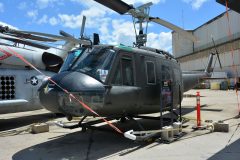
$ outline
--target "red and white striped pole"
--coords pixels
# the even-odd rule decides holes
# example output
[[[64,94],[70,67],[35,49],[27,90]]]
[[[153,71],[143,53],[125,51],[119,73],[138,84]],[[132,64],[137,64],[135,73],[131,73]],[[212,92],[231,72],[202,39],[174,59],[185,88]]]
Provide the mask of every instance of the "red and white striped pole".
[[[200,107],[200,92],[197,92],[196,96],[196,100],[197,106],[196,105],[197,115],[197,127],[199,128],[201,125],[201,120]]]

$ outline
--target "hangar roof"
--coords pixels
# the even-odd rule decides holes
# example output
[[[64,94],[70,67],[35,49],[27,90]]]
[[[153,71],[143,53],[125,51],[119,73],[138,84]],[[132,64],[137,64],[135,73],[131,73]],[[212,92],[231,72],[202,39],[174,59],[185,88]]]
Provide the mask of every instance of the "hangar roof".
[[[228,7],[233,10],[239,13],[240,13],[240,6],[239,8],[240,4],[240,1],[238,0],[216,0],[216,2],[217,2],[225,6],[226,6],[226,1],[228,1]]]

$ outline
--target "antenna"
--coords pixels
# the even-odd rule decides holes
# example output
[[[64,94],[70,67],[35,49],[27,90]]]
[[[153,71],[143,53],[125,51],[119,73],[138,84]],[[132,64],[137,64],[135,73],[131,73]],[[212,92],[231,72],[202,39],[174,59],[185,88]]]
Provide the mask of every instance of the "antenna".
[[[182,28],[184,29],[185,28],[184,25],[184,10],[182,8],[182,18],[181,16],[182,20]]]
[[[82,40],[83,36],[85,27],[86,17],[87,16],[83,16],[81,29],[80,33],[80,37]]]

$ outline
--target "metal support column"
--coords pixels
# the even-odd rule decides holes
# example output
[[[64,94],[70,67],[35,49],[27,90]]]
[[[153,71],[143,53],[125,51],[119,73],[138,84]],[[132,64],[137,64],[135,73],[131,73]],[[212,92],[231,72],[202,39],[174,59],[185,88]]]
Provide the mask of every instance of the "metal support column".
[[[171,125],[173,125],[173,114],[174,116],[173,109],[173,90],[172,86],[173,88],[172,81],[170,81],[170,87],[171,91],[170,89],[171,95],[171,107],[170,105],[171,109],[170,108],[171,112],[170,115],[171,113]]]
[[[181,89],[179,84],[179,117],[180,115],[179,119],[181,123],[182,121],[182,111],[181,100],[182,98],[181,93]]]
[[[162,115],[163,109],[163,102],[162,89],[162,80],[160,83],[160,129],[162,129],[163,125],[163,119],[162,117],[163,113]]]

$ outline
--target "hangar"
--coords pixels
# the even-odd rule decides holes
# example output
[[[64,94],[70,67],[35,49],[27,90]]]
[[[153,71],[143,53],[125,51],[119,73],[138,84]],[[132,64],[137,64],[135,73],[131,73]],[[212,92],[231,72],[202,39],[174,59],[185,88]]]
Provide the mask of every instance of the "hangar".
[[[181,65],[182,70],[186,70],[203,71],[207,63],[208,56],[211,52],[215,52],[214,44],[213,43],[212,38],[214,39],[217,49],[220,54],[220,58],[222,63],[223,69],[221,70],[218,63],[216,63],[214,71],[223,71],[227,73],[228,78],[236,77],[240,77],[240,15],[240,11],[239,6],[235,8],[236,4],[240,3],[234,0],[230,0],[227,6],[233,9],[223,13],[212,19],[204,24],[193,30],[189,31],[198,38],[198,41],[194,42],[186,39],[174,31],[172,34],[173,55],[177,58]],[[225,5],[225,0],[217,0],[218,3]]]

